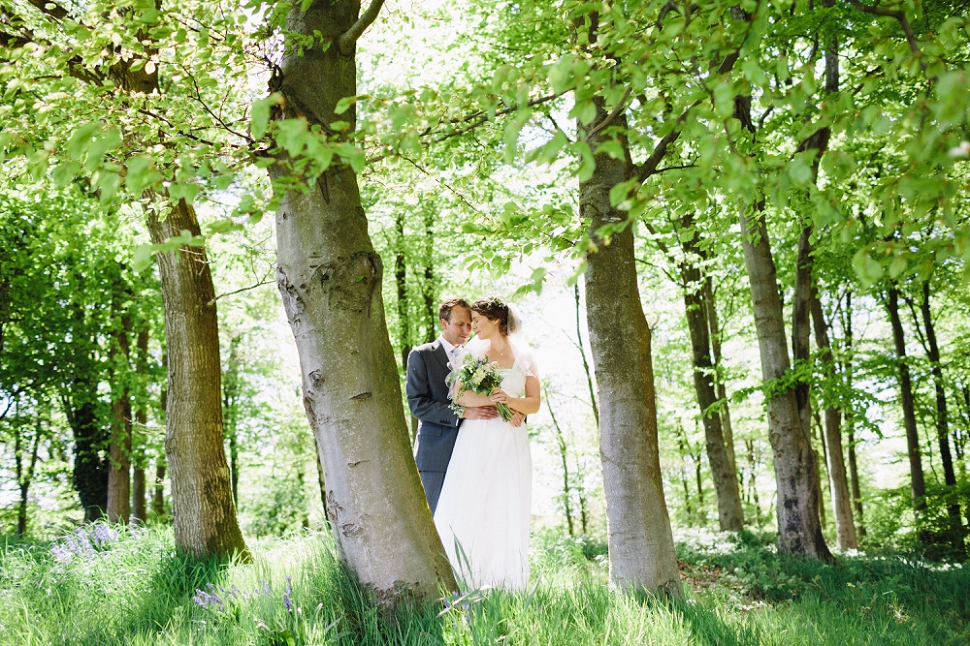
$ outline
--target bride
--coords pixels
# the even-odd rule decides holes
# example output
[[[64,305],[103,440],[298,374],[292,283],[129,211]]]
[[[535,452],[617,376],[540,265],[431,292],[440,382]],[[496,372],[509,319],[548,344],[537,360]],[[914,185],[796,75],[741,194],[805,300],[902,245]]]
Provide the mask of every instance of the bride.
[[[504,403],[516,414],[510,423],[498,418],[486,420],[467,420],[462,424],[443,484],[434,519],[449,560],[465,588],[496,587],[524,591],[528,581],[528,548],[531,512],[531,458],[527,429],[521,424],[523,416],[536,413],[540,405],[540,387],[535,361],[527,349],[511,342],[508,335],[517,332],[521,322],[503,301],[492,297],[472,304],[472,326],[478,337],[466,345],[467,352],[498,364],[502,378],[501,387],[487,396],[465,390],[454,402],[465,407],[481,407]],[[453,369],[462,364],[463,354],[453,361]]]

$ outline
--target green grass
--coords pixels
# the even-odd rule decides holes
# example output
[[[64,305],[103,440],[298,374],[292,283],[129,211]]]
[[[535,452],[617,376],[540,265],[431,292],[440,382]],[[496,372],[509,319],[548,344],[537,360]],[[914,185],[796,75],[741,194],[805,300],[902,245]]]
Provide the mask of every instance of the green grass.
[[[88,550],[76,534],[70,535],[76,555],[65,541],[0,543],[0,643],[21,645],[202,644],[421,644],[699,644],[708,645],[785,644],[970,644],[970,571],[964,568],[936,569],[898,557],[842,556],[838,566],[780,557],[749,534],[730,536],[703,534],[683,538],[678,548],[688,589],[685,599],[674,601],[619,595],[606,584],[605,547],[600,543],[568,539],[551,534],[536,537],[533,558],[534,588],[525,594],[473,593],[452,602],[444,612],[440,602],[389,618],[370,605],[341,570],[331,539],[318,533],[254,543],[254,563],[198,562],[175,553],[170,530],[141,530],[132,535],[120,528],[121,537]],[[201,599],[196,591],[212,592],[220,598]]]

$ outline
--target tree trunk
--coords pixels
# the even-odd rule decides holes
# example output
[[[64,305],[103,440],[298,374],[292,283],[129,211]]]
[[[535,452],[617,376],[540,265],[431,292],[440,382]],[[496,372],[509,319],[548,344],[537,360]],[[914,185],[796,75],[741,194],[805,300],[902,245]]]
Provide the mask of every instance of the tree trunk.
[[[334,164],[305,191],[291,190],[281,197],[277,218],[278,261],[277,282],[299,352],[303,381],[303,401],[316,437],[327,486],[327,510],[344,562],[381,605],[393,606],[413,598],[437,598],[440,587],[457,588],[426,502],[411,451],[397,368],[386,326],[381,288],[383,263],[372,247],[355,173],[347,166]],[[334,120],[349,122],[349,132],[355,132],[355,106],[338,116],[335,112],[339,99],[356,96],[355,48],[337,46],[358,18],[359,4],[352,0],[314,0],[305,12],[295,5],[288,16],[287,27],[295,33],[333,44],[325,50],[316,45],[299,53],[288,49],[281,66],[281,92],[287,101],[283,117],[301,117],[326,131]],[[274,179],[286,177],[288,160],[281,158],[269,169]]]
[[[827,466],[837,534],[837,544],[840,550],[853,549],[858,547],[842,445],[841,430],[841,411],[832,401],[825,408],[824,438],[827,450]],[[820,351],[824,368],[830,378],[834,378],[836,374],[828,333],[828,327],[825,321],[820,300],[816,290],[812,300],[812,313],[816,343]]]
[[[578,281],[574,284],[574,301],[576,317],[577,346],[580,353],[590,397],[590,401],[595,423],[599,427],[599,412],[596,398],[596,394],[591,371],[582,338],[581,321],[580,316],[581,310],[579,284]]]
[[[222,397],[223,415],[225,434],[229,447],[230,484],[234,503],[238,509],[239,501],[238,489],[239,475],[238,452],[238,438],[237,434],[239,401],[240,392],[239,359],[238,349],[242,337],[236,334],[230,341],[230,351],[225,372],[223,376]]]
[[[821,526],[824,530],[827,526],[826,512],[821,487],[821,469],[820,465],[827,461],[827,448],[824,433],[821,427],[822,425],[821,419],[816,412],[813,416],[815,423],[814,427],[818,432],[818,438],[822,447],[823,455],[823,460],[819,459],[818,451],[813,447],[816,469],[816,482],[818,486],[819,516]],[[816,435],[813,431],[812,436],[814,441]]]
[[[940,353],[930,306],[930,283],[926,279],[922,284],[922,295],[920,307],[927,344],[926,350],[931,366],[936,398],[937,418],[937,435],[944,475],[944,482],[948,489],[948,513],[950,521],[951,542],[958,551],[962,551],[964,543],[960,507],[955,494],[956,478],[949,442],[949,423],[944,378],[940,361]]]
[[[138,399],[138,408],[135,414],[135,424],[132,430],[133,444],[138,444],[133,449],[134,464],[132,486],[132,507],[131,522],[143,524],[147,517],[147,499],[145,465],[146,458],[144,440],[148,417],[147,413],[148,409],[147,393],[143,391]],[[139,374],[145,376],[148,365],[148,354],[149,330],[146,323],[140,330],[136,340],[137,358],[137,367]],[[139,442],[134,442],[137,437]]]
[[[20,494],[18,506],[18,512],[17,535],[22,536],[26,535],[28,523],[28,496],[39,454],[39,446],[42,433],[39,419],[31,451],[29,463],[25,470],[21,453],[23,431],[21,427],[16,430],[14,451],[16,474]]]
[[[434,273],[434,262],[435,258],[434,243],[434,218],[431,209],[425,209],[424,217],[426,257],[424,272],[423,294],[425,303],[425,311],[427,318],[427,333],[424,342],[433,342],[439,334],[439,320],[437,315],[436,296],[436,287]],[[417,418],[413,419],[414,434],[417,428]]]
[[[570,483],[568,461],[568,448],[563,434],[554,413],[549,395],[547,390],[543,388],[543,396],[550,414],[556,434],[557,449],[560,457],[563,471],[563,490],[562,497],[569,535],[572,537],[575,533],[570,501],[572,487]]]
[[[168,371],[165,448],[168,467],[170,471],[175,541],[178,548],[199,557],[211,555],[226,556],[247,551],[237,520],[223,440],[220,353],[214,287],[204,247],[185,246],[176,251],[155,255],[160,274],[165,313]],[[153,243],[160,243],[187,230],[194,236],[201,233],[193,208],[181,199],[163,221],[153,211],[149,213],[148,223]]]
[[[855,516],[857,535],[860,538],[866,534],[861,496],[861,492],[856,455],[855,422],[855,414],[851,405],[845,413],[848,443],[849,472]],[[845,338],[846,356],[844,363],[845,385],[850,397],[852,396],[854,379],[853,366],[854,341],[852,323],[852,293],[850,289],[846,294],[845,317],[843,321],[843,326]]]
[[[580,216],[587,222],[596,250],[588,254],[586,275],[587,320],[598,393],[600,420],[600,447],[608,521],[608,538],[611,581],[622,589],[664,591],[679,596],[681,586],[660,471],[656,402],[651,349],[651,332],[642,310],[635,264],[633,222],[612,236],[609,245],[597,232],[604,226],[624,223],[628,216],[611,205],[608,191],[632,175],[628,151],[623,160],[617,160],[604,153],[596,155],[593,176],[579,185]],[[593,123],[601,123],[607,115],[602,98],[595,97],[597,113]],[[596,150],[602,135],[597,133],[588,138],[591,149]],[[625,117],[617,116],[612,122],[625,129]],[[588,136],[589,127],[578,123],[580,136]]]
[[[813,261],[810,238],[812,225],[806,224],[801,230],[798,243],[795,273],[794,295],[792,305],[792,354],[796,371],[803,375],[794,383],[794,393],[800,422],[805,436],[811,436],[810,359],[810,321],[812,293],[811,281]]]
[[[911,494],[918,517],[926,507],[925,496],[925,484],[915,410],[915,403],[905,345],[905,337],[899,313],[899,292],[896,286],[891,286],[888,291],[887,307],[892,329],[898,368],[898,373],[911,476]]]
[[[152,509],[157,519],[165,516],[164,491],[164,484],[166,472],[166,468],[160,457],[156,465],[154,487],[152,503]]]
[[[682,243],[687,259],[680,263],[683,295],[692,350],[693,378],[696,396],[704,428],[707,454],[714,482],[718,508],[719,526],[722,531],[737,531],[743,527],[743,514],[737,476],[729,458],[723,433],[720,414],[716,407],[718,400],[714,384],[714,363],[711,356],[710,331],[707,311],[709,304],[705,302],[702,279],[699,268],[688,259],[696,255],[698,247],[694,238]],[[692,216],[686,215],[681,220],[681,229],[685,232],[692,228]]]
[[[711,276],[705,276],[703,283],[703,298],[713,353],[714,376],[720,408],[719,408],[725,448],[731,471],[738,474],[729,404],[724,381],[721,350],[721,333]]]
[[[131,488],[132,412],[130,386],[130,347],[131,317],[126,304],[120,302],[121,298],[128,295],[127,288],[121,288],[114,296],[113,308],[119,316],[119,326],[114,335],[116,345],[113,352],[114,366],[112,371],[115,394],[112,407],[111,441],[109,447],[110,461],[108,477],[107,516],[110,523],[128,523],[130,516]]]
[[[92,522],[101,518],[107,507],[108,473],[109,462],[102,452],[107,447],[109,436],[102,424],[97,412],[96,390],[84,376],[76,376],[71,385],[70,395],[62,398],[64,411],[73,432],[75,447],[75,457],[72,475],[73,485],[78,494],[84,513],[84,522]]]
[[[824,541],[819,521],[816,473],[810,438],[801,422],[794,390],[790,388],[782,389],[777,385],[791,367],[785,335],[781,301],[778,291],[775,265],[772,257],[762,203],[752,205],[751,212],[754,218],[750,223],[747,213],[741,213],[742,240],[745,262],[750,284],[764,380],[769,389],[766,394],[770,442],[773,450],[777,490],[778,549],[780,553],[802,554],[830,561],[831,555]]]

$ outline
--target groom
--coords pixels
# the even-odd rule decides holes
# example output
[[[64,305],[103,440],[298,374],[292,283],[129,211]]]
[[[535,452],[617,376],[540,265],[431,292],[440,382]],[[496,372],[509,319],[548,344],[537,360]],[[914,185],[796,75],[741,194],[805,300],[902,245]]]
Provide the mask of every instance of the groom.
[[[471,333],[471,308],[464,299],[454,298],[441,303],[438,313],[442,333],[435,341],[414,348],[407,357],[406,392],[409,410],[420,422],[417,439],[416,462],[431,511],[434,513],[462,419],[491,419],[499,415],[494,407],[470,408],[465,410],[460,417],[449,408],[449,387],[445,381],[450,370],[448,364],[467,341]]]

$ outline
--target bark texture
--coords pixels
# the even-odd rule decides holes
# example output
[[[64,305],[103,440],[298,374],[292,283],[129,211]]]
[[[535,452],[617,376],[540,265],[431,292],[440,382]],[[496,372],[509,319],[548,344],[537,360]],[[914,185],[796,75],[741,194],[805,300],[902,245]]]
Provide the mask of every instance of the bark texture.
[[[246,548],[237,520],[223,442],[220,353],[214,288],[205,250],[201,247],[183,247],[178,250],[155,256],[161,279],[165,314],[168,370],[165,450],[170,477],[176,547],[199,557],[211,555],[224,556],[245,552]],[[149,214],[148,223],[153,243],[160,243],[184,230],[199,236],[200,230],[193,208],[181,200],[162,221],[154,211]]]
[[[777,491],[778,548],[780,553],[802,554],[821,559],[832,559],[822,534],[819,518],[818,479],[809,433],[802,424],[793,388],[782,389],[775,384],[789,371],[791,365],[788,353],[780,295],[778,291],[775,264],[772,257],[762,204],[755,204],[748,213],[741,214],[743,252],[750,285],[764,381],[769,388],[766,394],[770,444],[773,451]]]
[[[651,333],[641,306],[635,262],[632,223],[613,235],[609,245],[596,233],[602,227],[626,222],[627,215],[610,204],[609,189],[630,178],[632,169],[628,158],[619,161],[604,154],[596,155],[592,178],[580,184],[580,214],[589,224],[597,249],[587,257],[586,285],[587,319],[598,394],[600,429],[600,447],[607,512],[611,582],[624,589],[658,591],[680,594],[680,580],[660,471],[655,392],[651,350]],[[607,115],[602,98],[596,97],[597,115],[593,122],[600,123]],[[595,134],[588,141],[595,151],[600,136]],[[625,118],[618,115],[614,120],[625,128]],[[585,135],[590,128],[579,123],[580,134]]]
[[[418,477],[404,415],[397,367],[388,335],[381,286],[384,265],[372,245],[355,175],[346,165],[334,165],[304,190],[291,190],[282,197],[277,215],[278,285],[300,356],[305,410],[316,437],[326,485],[327,513],[346,564],[380,604],[390,607],[414,597],[438,597],[439,586],[456,587]],[[286,102],[281,118],[300,116],[328,131],[330,122],[340,120],[355,124],[354,107],[338,117],[334,111],[339,99],[357,94],[354,48],[345,54],[336,46],[323,49],[317,45],[284,57],[279,85]],[[297,5],[288,16],[288,29],[303,35],[322,34],[323,42],[336,41],[356,23],[360,4],[352,0],[315,0],[304,13]],[[286,175],[289,159],[279,158],[270,171],[275,179]]]

